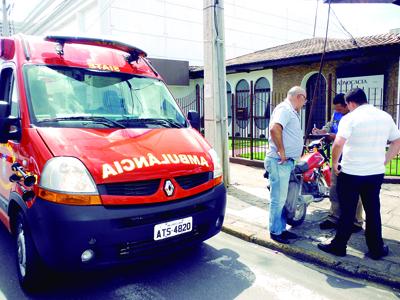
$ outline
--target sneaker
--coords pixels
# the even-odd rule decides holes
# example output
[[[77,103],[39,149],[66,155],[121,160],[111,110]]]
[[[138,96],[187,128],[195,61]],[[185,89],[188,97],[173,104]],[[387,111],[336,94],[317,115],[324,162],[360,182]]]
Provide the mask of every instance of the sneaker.
[[[285,244],[289,244],[290,242],[287,238],[283,236],[283,234],[278,235],[271,233],[270,234],[271,239],[279,243]]]
[[[363,230],[362,226],[357,225],[353,224],[352,227],[352,233],[356,233],[361,231]]]
[[[319,249],[327,253],[342,257],[346,256],[346,248],[341,248],[336,246],[331,243],[329,244],[325,244],[319,243],[318,246]]]
[[[374,253],[369,251],[369,252],[365,253],[367,254],[365,255],[374,260],[378,260],[388,255],[389,253],[389,247],[387,245],[383,245],[382,251],[378,253]]]
[[[298,235],[297,234],[284,230],[286,231],[283,231],[281,235],[285,238],[288,239],[297,239],[298,237]]]
[[[337,225],[333,222],[327,219],[328,220],[326,220],[319,224],[320,229],[324,230],[331,229],[335,229]]]

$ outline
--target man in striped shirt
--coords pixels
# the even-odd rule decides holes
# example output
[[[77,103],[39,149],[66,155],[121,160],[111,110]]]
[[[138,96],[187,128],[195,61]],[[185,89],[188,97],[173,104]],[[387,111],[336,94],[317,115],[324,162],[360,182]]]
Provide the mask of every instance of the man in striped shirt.
[[[338,175],[337,190],[342,213],[339,220],[336,235],[330,244],[317,244],[321,250],[338,256],[345,256],[347,243],[352,233],[352,224],[356,209],[359,196],[360,195],[366,215],[366,229],[365,233],[367,245],[369,249],[367,256],[373,259],[379,259],[388,254],[389,248],[383,243],[381,226],[380,205],[380,200],[379,196],[385,170],[385,165],[400,152],[400,132],[389,114],[368,104],[367,97],[362,89],[356,88],[346,94],[345,98],[350,112],[342,118],[339,127],[332,149],[332,162],[334,172]],[[340,169],[339,162],[340,154],[343,154]],[[388,140],[391,145],[386,153],[386,148]]]

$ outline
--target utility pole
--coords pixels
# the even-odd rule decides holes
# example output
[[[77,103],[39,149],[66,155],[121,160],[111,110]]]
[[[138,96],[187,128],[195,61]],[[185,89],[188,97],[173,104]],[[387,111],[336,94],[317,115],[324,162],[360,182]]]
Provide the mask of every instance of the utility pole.
[[[9,27],[8,23],[7,14],[8,10],[6,0],[2,0],[2,4],[3,18],[2,27],[3,31],[2,34],[5,38],[5,36],[9,36]]]
[[[223,0],[203,0],[204,6],[203,18],[204,26],[204,113],[205,135],[206,140],[210,143],[217,153],[221,161],[225,185],[229,185],[230,182],[229,169],[228,137],[226,83],[225,51],[224,44],[224,27]]]

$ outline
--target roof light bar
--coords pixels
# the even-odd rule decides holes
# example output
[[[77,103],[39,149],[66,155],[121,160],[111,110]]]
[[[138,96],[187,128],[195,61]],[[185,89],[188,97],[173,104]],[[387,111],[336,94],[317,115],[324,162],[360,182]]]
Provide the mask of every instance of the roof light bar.
[[[140,49],[131,45],[118,41],[111,40],[98,38],[71,36],[51,35],[47,35],[45,38],[46,41],[56,42],[63,46],[65,43],[76,44],[80,44],[98,46],[119,50],[129,53],[129,57],[127,58],[128,62],[137,61],[139,57],[146,57],[147,53]]]

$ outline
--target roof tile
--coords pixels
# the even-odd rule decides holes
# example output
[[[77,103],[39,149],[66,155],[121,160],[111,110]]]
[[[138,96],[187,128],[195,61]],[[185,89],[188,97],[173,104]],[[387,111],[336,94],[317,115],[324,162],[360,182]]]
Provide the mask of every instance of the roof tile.
[[[250,63],[266,61],[271,61],[318,54],[322,53],[324,48],[324,38],[314,38],[310,39],[306,39],[258,51],[231,59],[226,61],[226,66],[240,65]],[[392,33],[362,37],[351,39],[327,39],[326,53],[333,52],[344,51],[354,49],[390,45],[400,44],[400,34]]]

